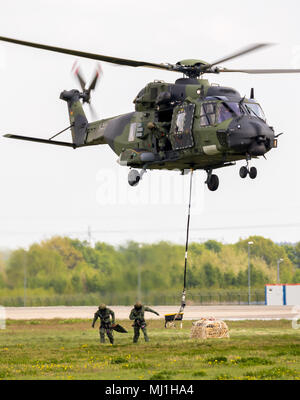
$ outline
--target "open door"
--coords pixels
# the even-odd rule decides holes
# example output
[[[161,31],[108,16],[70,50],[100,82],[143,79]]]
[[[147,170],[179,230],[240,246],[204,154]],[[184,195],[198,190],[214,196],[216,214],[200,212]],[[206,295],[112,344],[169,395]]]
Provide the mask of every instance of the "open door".
[[[194,114],[195,104],[184,104],[179,106],[174,109],[172,121],[170,134],[170,138],[173,150],[186,149],[194,146],[194,141],[192,133],[193,122],[193,118]]]

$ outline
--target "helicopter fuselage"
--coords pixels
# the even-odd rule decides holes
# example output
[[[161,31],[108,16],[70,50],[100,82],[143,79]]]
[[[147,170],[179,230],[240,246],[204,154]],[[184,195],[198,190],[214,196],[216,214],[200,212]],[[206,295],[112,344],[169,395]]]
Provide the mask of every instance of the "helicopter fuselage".
[[[235,161],[263,155],[277,145],[273,129],[267,125],[263,112],[257,102],[253,99],[242,98],[236,90],[214,85],[209,85],[208,81],[203,79],[180,79],[174,84],[157,81],[148,84],[135,98],[135,112],[95,122],[88,125],[86,133],[85,145],[108,144],[119,157],[120,164],[136,168],[151,169],[176,169],[182,170],[190,168],[208,170],[228,165]]]
[[[231,165],[236,161],[246,159],[247,165],[240,168],[240,177],[245,178],[248,174],[252,180],[258,175],[255,167],[249,168],[248,163],[251,158],[263,156],[277,145],[277,136],[267,123],[260,105],[254,100],[254,89],[251,89],[250,99],[243,97],[234,89],[211,84],[201,77],[207,74],[234,73],[257,74],[275,74],[300,73],[300,69],[282,68],[243,68],[235,69],[223,67],[219,65],[271,45],[270,43],[255,43],[211,62],[198,59],[187,59],[172,63],[159,63],[128,59],[65,48],[0,36],[0,41],[60,53],[137,68],[144,67],[179,73],[185,77],[172,84],[161,81],[154,81],[141,90],[135,99],[135,111],[130,113],[89,123],[82,108],[83,102],[90,105],[91,94],[102,71],[98,64],[95,75],[88,87],[77,65],[73,69],[82,90],[62,91],[60,98],[67,101],[72,135],[72,143],[52,140],[68,128],[55,134],[49,139],[7,134],[3,136],[10,138],[75,148],[94,145],[108,144],[119,157],[118,161],[122,165],[141,169],[141,173],[131,169],[128,178],[129,185],[136,186],[146,169],[203,169],[207,171],[207,186],[212,191],[217,190],[219,183],[217,175],[212,174],[213,169]]]

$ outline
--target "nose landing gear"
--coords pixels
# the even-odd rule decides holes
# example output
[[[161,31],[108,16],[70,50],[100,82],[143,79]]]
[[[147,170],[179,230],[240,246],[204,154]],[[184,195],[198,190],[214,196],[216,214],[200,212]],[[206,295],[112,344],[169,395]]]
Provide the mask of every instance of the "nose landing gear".
[[[244,179],[244,177],[245,179],[248,173],[249,172],[247,167],[246,166],[242,166],[239,171],[239,173],[240,177]]]
[[[251,179],[255,179],[257,175],[257,169],[255,167],[251,167],[249,171],[249,175]]]
[[[248,164],[248,160],[247,163],[247,168],[246,166],[242,166],[239,171],[239,173],[240,177],[244,179],[249,173],[249,177],[252,179],[255,179],[257,175],[257,169],[255,167],[251,167],[249,170]]]

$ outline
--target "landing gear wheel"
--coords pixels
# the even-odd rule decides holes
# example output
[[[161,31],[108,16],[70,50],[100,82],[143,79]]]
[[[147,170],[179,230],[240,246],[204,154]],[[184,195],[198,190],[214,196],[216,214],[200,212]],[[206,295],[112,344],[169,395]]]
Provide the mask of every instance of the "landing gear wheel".
[[[128,176],[128,182],[130,186],[137,186],[141,178],[141,177],[138,171],[136,170],[130,170]]]
[[[213,174],[212,174],[209,179],[207,183],[208,188],[210,191],[214,191],[218,189],[219,183],[219,179],[217,175]]]
[[[239,174],[241,178],[246,178],[247,174],[248,174],[248,170],[247,167],[243,166],[242,166],[239,171]]]
[[[251,167],[249,171],[249,175],[251,179],[255,179],[257,175],[257,169],[255,167]]]

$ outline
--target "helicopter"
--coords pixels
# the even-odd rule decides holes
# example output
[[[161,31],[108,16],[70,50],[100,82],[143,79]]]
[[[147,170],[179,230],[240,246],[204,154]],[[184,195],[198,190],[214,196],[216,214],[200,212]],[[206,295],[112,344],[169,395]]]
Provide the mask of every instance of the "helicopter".
[[[1,41],[37,48],[130,67],[146,67],[180,73],[184,75],[171,84],[157,79],[147,84],[134,98],[135,111],[121,115],[88,123],[83,107],[84,102],[90,105],[91,93],[95,88],[100,74],[98,69],[88,89],[79,68],[75,68],[75,74],[82,89],[63,90],[59,98],[67,102],[70,122],[70,126],[48,139],[7,134],[3,137],[76,148],[107,144],[119,156],[118,161],[120,165],[129,167],[128,184],[136,187],[147,170],[179,170],[183,174],[190,170],[203,170],[207,172],[206,185],[211,192],[219,188],[219,178],[213,171],[220,168],[235,165],[237,161],[243,160],[247,163],[239,169],[239,177],[255,179],[257,175],[257,169],[253,166],[249,167],[249,160],[263,156],[278,145],[278,136],[283,133],[276,134],[273,127],[268,125],[263,110],[255,98],[253,87],[248,98],[242,97],[236,89],[212,84],[202,76],[206,74],[235,73],[262,74],[287,73],[300,73],[300,69],[227,69],[218,65],[222,63],[270,45],[269,43],[261,43],[250,45],[236,52],[210,63],[197,59],[188,59],[180,61],[175,64],[146,62],[102,55],[57,47],[10,38],[0,37]],[[71,128],[72,143],[53,140],[57,135]]]

